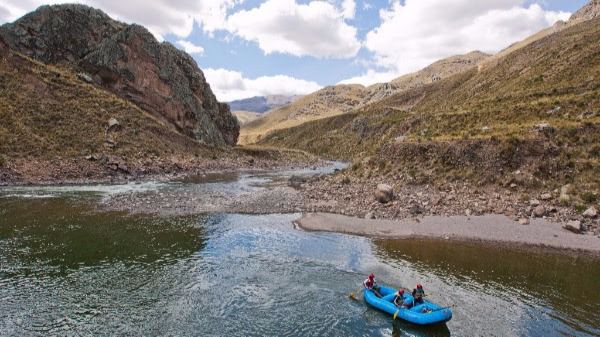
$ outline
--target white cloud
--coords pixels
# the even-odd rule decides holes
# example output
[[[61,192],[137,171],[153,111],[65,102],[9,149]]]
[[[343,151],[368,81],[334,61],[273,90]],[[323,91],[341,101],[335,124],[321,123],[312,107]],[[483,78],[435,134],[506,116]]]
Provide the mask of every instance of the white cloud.
[[[356,4],[354,0],[343,0],[342,5],[342,16],[347,19],[353,19],[355,16],[356,8]]]
[[[199,24],[205,32],[211,33],[224,27],[228,11],[243,0],[154,0],[148,1],[142,0],[69,0],[65,1],[47,0],[3,0],[2,7],[11,14],[3,15],[0,7],[0,23],[4,21],[12,21],[44,4],[69,3],[80,3],[101,9],[114,18],[127,22],[134,22],[144,26],[160,39],[166,34],[170,33],[180,37],[186,37],[190,35],[195,23]]]
[[[345,15],[349,15],[352,9],[353,1],[344,1],[348,7],[341,9],[326,1],[312,1],[307,4],[299,4],[294,0],[267,0],[258,7],[248,10],[242,10],[231,15],[226,22],[229,31],[247,40],[257,42],[260,48],[267,54],[278,52],[299,56],[312,56],[322,58],[350,58],[356,55],[361,46],[356,36],[357,30],[344,21]]]
[[[482,1],[460,0],[406,0],[404,5],[395,0],[388,9],[380,9],[381,25],[368,33],[364,45],[375,54],[375,60],[378,66],[386,68],[399,75],[417,70],[439,59],[476,50],[487,52],[496,52],[560,20],[568,19],[571,13],[546,11],[536,3],[525,8],[523,0],[494,0]],[[377,72],[366,73],[364,77]]]
[[[188,53],[189,54],[194,54],[201,55],[205,52],[204,51],[203,47],[196,45],[189,41],[181,40],[177,40],[176,44],[182,47],[184,51]]]
[[[394,71],[380,72],[376,71],[372,69],[368,69],[367,72],[362,75],[346,79],[339,82],[338,84],[360,84],[365,86],[369,86],[376,83],[382,83],[389,82],[394,79],[398,77],[398,73]]]
[[[229,101],[256,96],[273,95],[304,95],[318,90],[322,87],[314,82],[294,78],[286,75],[266,76],[262,76],[255,79],[249,79],[244,77],[242,73],[235,71],[223,69],[215,69],[209,68],[203,71],[206,78],[218,100],[223,101]]]

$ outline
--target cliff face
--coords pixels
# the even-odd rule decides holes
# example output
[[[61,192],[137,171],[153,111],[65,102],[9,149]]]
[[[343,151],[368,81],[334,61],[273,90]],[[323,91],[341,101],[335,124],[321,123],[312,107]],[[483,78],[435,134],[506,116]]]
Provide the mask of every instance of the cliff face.
[[[82,5],[58,5],[54,6],[44,6],[14,22],[0,27],[0,35],[12,49],[46,63],[67,65],[90,75],[94,84],[101,86],[130,101],[164,121],[172,124],[184,134],[210,145],[235,145],[239,134],[239,127],[228,106],[217,101],[200,69],[191,57],[168,43],[160,43],[143,27],[136,25],[127,25],[113,20],[101,11]]]

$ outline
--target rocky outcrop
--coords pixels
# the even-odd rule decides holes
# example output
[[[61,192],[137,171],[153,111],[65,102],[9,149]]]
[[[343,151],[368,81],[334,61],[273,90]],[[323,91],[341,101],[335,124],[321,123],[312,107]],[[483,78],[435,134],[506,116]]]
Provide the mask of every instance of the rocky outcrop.
[[[4,37],[10,48],[43,62],[54,64],[65,64],[90,75],[95,83],[134,103],[164,121],[173,125],[181,132],[206,144],[219,146],[236,144],[239,133],[239,126],[226,104],[218,102],[200,69],[190,56],[166,42],[160,43],[143,26],[129,25],[113,20],[101,11],[82,5],[58,5],[54,6],[43,6],[13,23],[0,27],[0,36]]]
[[[600,0],[591,0],[583,7],[573,14],[569,20],[569,22],[578,22],[590,20],[600,17]]]

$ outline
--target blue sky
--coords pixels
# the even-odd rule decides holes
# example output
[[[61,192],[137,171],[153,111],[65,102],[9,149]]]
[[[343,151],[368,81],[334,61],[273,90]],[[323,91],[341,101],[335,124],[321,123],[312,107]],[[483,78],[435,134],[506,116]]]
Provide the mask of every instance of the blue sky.
[[[204,72],[218,98],[225,101],[257,95],[276,94],[305,94],[325,86],[340,83],[358,83],[366,85],[389,80],[406,73],[417,70],[441,58],[476,50],[493,53],[560,20],[567,20],[570,14],[586,4],[586,0],[492,0],[482,1],[460,0],[189,0],[83,0],[78,1],[103,10],[113,17],[126,22],[135,22],[146,26],[157,38],[166,40],[191,54]],[[29,0],[5,0],[0,5],[0,22],[11,21],[42,4],[58,3],[63,1]]]

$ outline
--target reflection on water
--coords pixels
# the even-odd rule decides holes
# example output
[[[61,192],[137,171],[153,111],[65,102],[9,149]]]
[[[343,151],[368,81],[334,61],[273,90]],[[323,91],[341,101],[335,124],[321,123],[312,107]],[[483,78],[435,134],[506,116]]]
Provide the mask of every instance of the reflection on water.
[[[404,282],[412,285],[415,279],[423,279],[423,282],[437,283],[438,293],[431,295],[445,303],[456,305],[454,311],[460,314],[481,319],[481,324],[489,324],[488,319],[494,316],[481,315],[481,310],[485,310],[485,306],[472,304],[471,297],[494,298],[495,305],[493,309],[506,312],[504,323],[520,325],[522,330],[512,332],[521,335],[535,335],[544,336],[557,334],[560,330],[571,335],[579,333],[594,335],[600,334],[600,263],[596,260],[585,257],[578,257],[545,252],[536,252],[486,246],[479,244],[453,242],[433,240],[375,240],[376,254],[399,269],[409,268],[410,272],[403,278]]]

